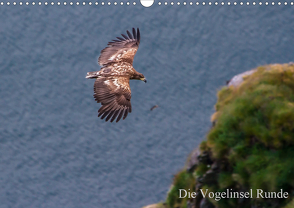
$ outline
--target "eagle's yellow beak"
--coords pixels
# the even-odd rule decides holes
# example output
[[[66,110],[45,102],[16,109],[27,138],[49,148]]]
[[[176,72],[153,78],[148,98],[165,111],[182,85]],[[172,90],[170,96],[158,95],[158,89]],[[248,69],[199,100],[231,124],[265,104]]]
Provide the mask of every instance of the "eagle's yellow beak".
[[[144,78],[140,78],[140,80],[144,81],[146,84],[147,80]]]

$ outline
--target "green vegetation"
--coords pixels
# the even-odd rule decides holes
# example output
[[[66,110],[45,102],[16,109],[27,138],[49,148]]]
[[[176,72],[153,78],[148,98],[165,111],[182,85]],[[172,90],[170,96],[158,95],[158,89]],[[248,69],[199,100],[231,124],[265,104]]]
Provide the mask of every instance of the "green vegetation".
[[[207,136],[207,140],[200,143],[198,159],[205,155],[210,159],[199,160],[193,170],[182,171],[176,176],[166,201],[167,206],[171,208],[178,207],[187,207],[187,202],[192,203],[197,208],[202,199],[179,199],[179,188],[198,192],[200,188],[220,192],[230,189],[239,192],[260,189],[266,192],[278,192],[282,190],[289,193],[289,197],[285,199],[267,199],[257,198],[255,193],[252,198],[240,200],[232,198],[217,201],[212,198],[208,198],[208,207],[231,208],[241,207],[286,208],[294,207],[294,85],[294,65],[288,64],[276,64],[257,68],[254,73],[245,77],[243,82],[238,86],[223,87],[218,93],[218,100],[216,106],[216,112],[212,117],[213,126]]]
[[[183,189],[188,190],[195,191],[194,184],[195,184],[195,180],[191,173],[190,173],[185,170],[183,170],[177,174],[174,178],[173,186],[171,188],[169,192],[168,197],[166,201],[167,206],[170,207],[181,207],[186,208],[187,206],[187,202],[188,198],[187,197],[183,198],[179,198],[179,189]]]

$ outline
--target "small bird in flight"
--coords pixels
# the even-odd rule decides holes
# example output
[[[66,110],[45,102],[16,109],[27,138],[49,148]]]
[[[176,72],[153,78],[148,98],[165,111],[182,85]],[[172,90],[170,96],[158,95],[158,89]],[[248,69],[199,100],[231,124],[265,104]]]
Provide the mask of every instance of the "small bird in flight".
[[[102,50],[98,62],[100,66],[102,66],[100,71],[88,72],[86,78],[89,79],[96,79],[94,86],[94,97],[96,101],[102,105],[98,111],[98,117],[100,117],[106,121],[110,120],[112,122],[116,119],[117,123],[123,116],[123,120],[127,117],[128,113],[131,113],[132,109],[130,99],[131,101],[131,91],[129,83],[129,79],[140,80],[147,82],[143,74],[136,71],[133,67],[133,60],[139,46],[140,40],[140,32],[138,27],[137,31],[133,28],[131,34],[128,30],[126,35],[122,34],[122,37],[117,37],[117,39],[109,42],[107,47]]]
[[[150,111],[155,110],[153,109],[160,107],[158,105],[154,105],[150,110]]]

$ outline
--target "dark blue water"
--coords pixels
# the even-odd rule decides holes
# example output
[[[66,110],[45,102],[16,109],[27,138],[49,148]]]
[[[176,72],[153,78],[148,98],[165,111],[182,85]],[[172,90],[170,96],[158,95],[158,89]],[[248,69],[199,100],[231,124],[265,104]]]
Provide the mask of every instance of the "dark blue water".
[[[294,29],[294,6],[264,6],[195,6],[175,6],[154,5],[150,8],[143,8],[138,1],[136,6],[57,6],[55,1],[55,6],[28,6],[0,5],[0,182],[0,208],[30,207],[35,208],[78,208],[82,207],[121,208],[134,208],[164,200],[174,174],[182,168],[188,155],[204,138],[211,125],[210,117],[214,110],[217,90],[234,75],[261,65],[271,63],[283,63],[293,61]],[[106,123],[96,117],[99,106],[93,98],[93,80],[84,79],[87,72],[99,70],[97,59],[101,51],[109,41],[132,27],[139,27],[141,31],[141,44],[134,61],[135,69],[144,74],[148,81],[147,85],[139,81],[131,81],[133,111],[125,120],[118,123]],[[161,106],[150,113],[149,109],[156,104]]]

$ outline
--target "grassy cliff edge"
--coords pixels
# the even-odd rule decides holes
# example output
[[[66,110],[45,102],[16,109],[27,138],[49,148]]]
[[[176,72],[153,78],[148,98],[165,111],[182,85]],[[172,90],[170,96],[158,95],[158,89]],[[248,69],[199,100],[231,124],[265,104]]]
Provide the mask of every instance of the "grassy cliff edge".
[[[206,140],[201,143],[198,148],[193,151],[188,159],[186,167],[175,176],[165,202],[152,206],[156,208],[232,208],[240,207],[245,208],[287,208],[294,207],[294,78],[294,64],[275,64],[258,67],[233,78],[229,83],[218,92],[218,99],[215,106],[216,112],[210,117],[213,125],[208,133]],[[180,189],[191,193],[195,192],[194,196],[179,197]],[[249,197],[243,197],[237,194],[249,192]],[[205,191],[214,194],[204,196]],[[217,192],[226,194],[217,197]],[[237,196],[229,195],[236,192]]]

